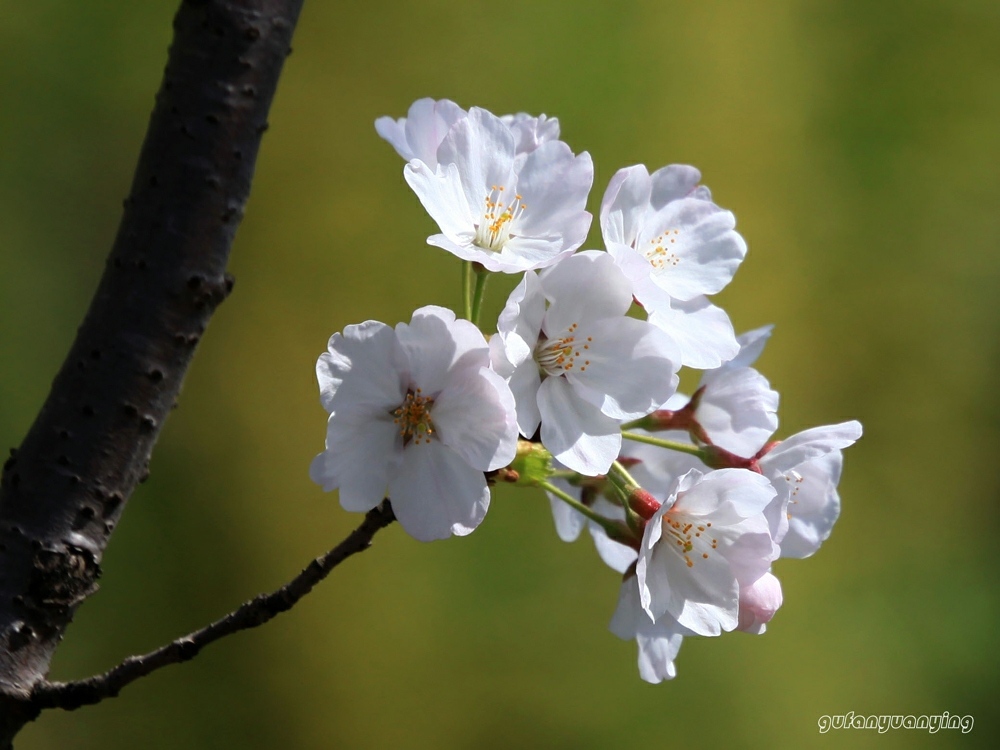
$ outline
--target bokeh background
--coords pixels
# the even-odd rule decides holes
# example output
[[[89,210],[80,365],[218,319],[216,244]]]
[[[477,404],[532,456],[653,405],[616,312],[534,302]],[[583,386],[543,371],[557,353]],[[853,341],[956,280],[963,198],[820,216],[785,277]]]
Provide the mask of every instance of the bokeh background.
[[[402,162],[371,127],[378,115],[403,116],[412,100],[428,95],[502,111],[558,115],[568,144],[593,155],[597,173],[590,208],[596,210],[608,178],[625,164],[695,163],[720,204],[733,210],[751,251],[732,285],[718,297],[740,330],[774,322],[776,332],[759,366],[782,395],[781,434],[856,417],[865,424],[864,440],[846,453],[842,517],[831,539],[812,560],[778,562],[786,602],[765,636],[686,641],[674,681],[654,688],[638,680],[634,647],[607,632],[618,584],[585,541],[566,546],[554,535],[546,501],[535,492],[499,491],[485,523],[473,536],[424,546],[391,527],[289,614],[130,687],[117,699],[72,713],[47,713],[20,736],[18,748],[361,748],[856,747],[995,747],[998,731],[998,421],[1000,417],[1000,6],[992,0],[819,0],[631,2],[439,0],[307,3],[271,115],[248,210],[231,258],[236,290],[214,318],[153,458],[151,480],[137,491],[107,553],[101,592],[83,606],[54,662],[55,679],[84,677],[196,628],[262,590],[275,588],[359,522],[309,481],[306,467],[322,446],[325,415],[318,403],[312,366],[332,332],[369,317],[395,324],[423,304],[461,305],[458,262],[423,242],[435,229],[402,179]],[[18,445],[42,402],[94,289],[111,243],[165,59],[176,0],[0,2],[0,446]],[[847,714],[972,714],[974,732],[817,732],[818,716]],[[513,278],[493,284],[486,311],[497,313]]]

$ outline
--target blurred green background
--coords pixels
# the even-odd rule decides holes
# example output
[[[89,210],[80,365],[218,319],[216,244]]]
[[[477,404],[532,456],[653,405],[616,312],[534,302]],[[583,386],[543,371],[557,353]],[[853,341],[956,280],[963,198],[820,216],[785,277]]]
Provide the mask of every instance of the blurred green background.
[[[866,437],[846,454],[842,518],[828,544],[812,560],[778,562],[786,602],[765,636],[686,641],[674,681],[654,688],[638,680],[634,647],[607,632],[618,584],[585,541],[565,546],[554,534],[545,499],[526,492],[499,492],[484,524],[473,536],[424,546],[391,527],[290,613],[127,688],[118,699],[72,713],[47,713],[20,736],[18,748],[358,748],[857,747],[996,747],[998,714],[998,434],[1000,426],[1000,6],[993,0],[864,0],[669,2],[307,2],[270,119],[248,210],[231,258],[236,291],[214,318],[153,458],[151,480],[136,493],[107,553],[101,592],[81,608],[52,667],[55,679],[84,677],[202,625],[254,594],[278,586],[359,523],[309,481],[306,470],[325,433],[312,367],[332,331],[371,317],[395,324],[423,304],[460,305],[458,262],[423,242],[436,229],[402,179],[402,162],[372,129],[377,115],[403,116],[412,100],[429,95],[502,112],[525,111],[559,117],[566,142],[593,155],[597,174],[589,208],[595,212],[609,177],[625,164],[695,163],[720,204],[734,211],[751,251],[732,285],[718,298],[740,330],[774,322],[775,335],[759,366],[782,395],[781,434],[858,417]],[[0,446],[19,445],[44,397],[92,294],[112,240],[165,59],[176,0],[0,2]],[[819,715],[971,713],[974,732],[817,732]],[[497,312],[514,278],[492,285],[487,312]]]

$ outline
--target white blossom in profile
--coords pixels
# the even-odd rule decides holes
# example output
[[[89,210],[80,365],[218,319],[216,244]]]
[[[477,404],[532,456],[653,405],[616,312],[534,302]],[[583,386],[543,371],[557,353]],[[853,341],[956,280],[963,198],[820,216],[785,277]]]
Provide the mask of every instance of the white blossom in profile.
[[[465,260],[478,262],[491,271],[514,273],[546,267],[573,253],[584,242],[593,217],[584,209],[593,180],[593,166],[588,153],[575,155],[562,140],[546,140],[528,153],[518,153],[515,133],[500,119],[483,109],[473,108],[450,128],[437,150],[435,164],[414,157],[404,168],[404,177],[441,231],[426,240]]]
[[[841,451],[861,438],[862,424],[853,420],[841,424],[811,428],[778,443],[760,458],[759,463],[762,473],[771,480],[778,494],[765,511],[775,541],[780,544],[782,557],[804,558],[813,554],[829,536],[840,512],[840,500],[837,488],[840,478],[843,460]]]

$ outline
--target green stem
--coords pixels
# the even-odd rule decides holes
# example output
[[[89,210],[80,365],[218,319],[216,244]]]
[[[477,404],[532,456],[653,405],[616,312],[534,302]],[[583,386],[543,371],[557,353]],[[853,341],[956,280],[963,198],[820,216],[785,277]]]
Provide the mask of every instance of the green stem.
[[[619,488],[627,492],[640,487],[639,483],[634,479],[620,462],[615,459],[611,466],[608,476]]]
[[[462,265],[462,282],[465,319],[472,320],[472,293],[471,288],[472,266],[472,261],[465,261]]]
[[[616,534],[618,527],[614,521],[598,514],[569,495],[550,483],[542,481],[536,485],[557,497],[568,505],[599,525],[610,535]]]
[[[479,320],[486,282],[490,273],[484,269],[482,270],[476,269],[475,273],[476,277],[475,290],[471,305],[471,317],[469,318],[474,324],[479,325]]]
[[[622,431],[623,438],[637,442],[653,445],[667,449],[690,454],[698,457],[702,457],[702,451],[698,446],[630,432]]]

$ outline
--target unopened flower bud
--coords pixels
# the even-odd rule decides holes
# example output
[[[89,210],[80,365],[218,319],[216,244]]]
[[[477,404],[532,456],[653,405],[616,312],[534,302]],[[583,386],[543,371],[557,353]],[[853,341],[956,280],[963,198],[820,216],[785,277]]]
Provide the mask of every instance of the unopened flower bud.
[[[782,593],[779,580],[772,573],[766,573],[751,585],[740,588],[739,599],[739,620],[738,629],[752,634],[761,634],[782,603]]]

